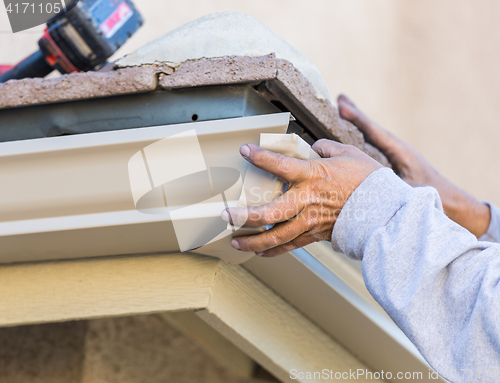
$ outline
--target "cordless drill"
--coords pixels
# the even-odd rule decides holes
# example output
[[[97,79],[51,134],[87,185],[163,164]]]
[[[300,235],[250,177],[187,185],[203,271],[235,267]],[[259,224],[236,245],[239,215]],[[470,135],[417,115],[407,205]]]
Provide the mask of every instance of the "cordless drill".
[[[103,66],[108,58],[122,46],[140,27],[144,21],[131,0],[76,0],[72,2],[67,2],[69,11],[60,13],[47,22],[45,33],[38,43],[40,49],[36,52],[11,68],[0,65],[0,83],[13,79],[44,77],[56,69],[63,74],[97,69]]]

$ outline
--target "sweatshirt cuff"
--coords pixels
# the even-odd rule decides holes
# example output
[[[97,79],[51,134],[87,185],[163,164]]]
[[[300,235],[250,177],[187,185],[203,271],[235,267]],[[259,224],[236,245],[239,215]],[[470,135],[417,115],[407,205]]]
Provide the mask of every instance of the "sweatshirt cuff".
[[[408,194],[412,192],[412,187],[405,183],[390,168],[383,168],[377,170],[368,176],[357,188],[344,205],[334,226],[331,240],[332,246],[335,251],[341,252],[354,259],[362,260],[364,246],[370,236],[375,230],[388,224],[391,219],[405,203]]]
[[[489,206],[491,215],[491,220],[487,232],[479,238],[480,241],[495,242],[500,242],[500,209],[494,205],[488,202],[484,202]]]

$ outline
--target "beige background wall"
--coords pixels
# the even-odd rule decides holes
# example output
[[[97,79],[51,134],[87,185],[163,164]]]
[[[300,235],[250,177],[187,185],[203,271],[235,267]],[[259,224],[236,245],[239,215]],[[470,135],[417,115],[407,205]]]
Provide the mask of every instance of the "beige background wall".
[[[190,20],[209,13],[230,10],[250,14],[266,24],[308,56],[321,70],[333,96],[341,91],[351,96],[370,115],[390,130],[413,144],[448,177],[481,199],[488,199],[500,205],[500,178],[495,176],[500,153],[498,146],[500,134],[500,27],[497,21],[500,16],[500,3],[496,0],[420,0],[416,1],[386,0],[189,0],[179,1],[157,0],[134,0],[146,19],[146,24],[121,51],[120,55],[127,53],[156,37]],[[34,50],[42,28],[14,35],[10,33],[5,12],[0,12],[0,62],[15,62]]]

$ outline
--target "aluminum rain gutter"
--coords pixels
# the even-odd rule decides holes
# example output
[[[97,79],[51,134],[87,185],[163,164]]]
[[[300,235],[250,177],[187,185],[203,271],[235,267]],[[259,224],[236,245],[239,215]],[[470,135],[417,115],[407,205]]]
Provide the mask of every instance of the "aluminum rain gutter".
[[[205,167],[222,168],[232,167],[237,174],[245,174],[248,164],[239,154],[239,147],[245,143],[259,144],[260,133],[286,133],[289,121],[289,112],[258,116],[143,128],[0,143],[0,179],[2,183],[0,205],[0,262],[19,262],[161,252],[180,252],[170,214],[145,213],[135,206],[131,185],[131,159],[141,154],[149,158],[164,154],[171,162],[160,162],[159,179],[167,177],[165,169],[173,173],[192,165],[195,150],[186,146],[185,132],[191,132],[201,148]],[[187,177],[186,184],[166,200],[175,199],[178,207],[193,199],[197,203],[207,198],[199,198],[202,183]],[[176,137],[168,150],[147,153],[154,144],[171,137]],[[193,225],[202,217],[195,215],[184,224]],[[219,218],[224,206],[218,208],[216,216],[222,225],[227,224]],[[156,180],[145,177],[146,188]],[[225,197],[237,200],[241,191],[237,189],[237,195]],[[162,192],[158,187],[149,193]],[[203,215],[208,210],[204,208],[198,211]],[[154,171],[149,160],[150,174]],[[192,168],[193,174],[202,169]],[[143,206],[146,210],[152,206]]]

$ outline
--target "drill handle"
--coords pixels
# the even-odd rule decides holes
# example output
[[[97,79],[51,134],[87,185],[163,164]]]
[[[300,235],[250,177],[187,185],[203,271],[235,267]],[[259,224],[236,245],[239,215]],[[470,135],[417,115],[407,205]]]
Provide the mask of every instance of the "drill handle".
[[[2,83],[12,79],[33,78],[40,77],[44,77],[50,73],[54,70],[46,61],[41,51],[39,50],[19,63],[14,67],[0,76],[0,83]]]

